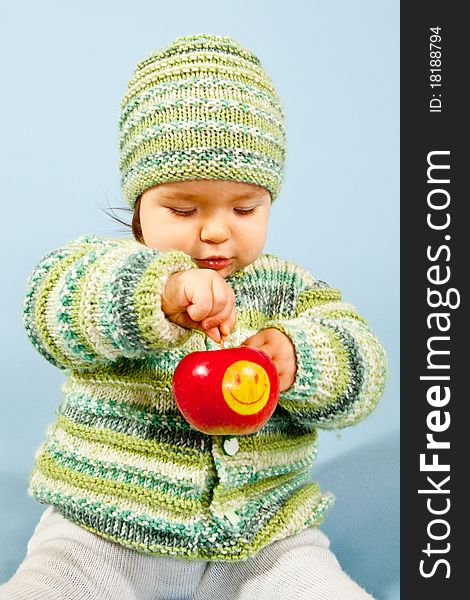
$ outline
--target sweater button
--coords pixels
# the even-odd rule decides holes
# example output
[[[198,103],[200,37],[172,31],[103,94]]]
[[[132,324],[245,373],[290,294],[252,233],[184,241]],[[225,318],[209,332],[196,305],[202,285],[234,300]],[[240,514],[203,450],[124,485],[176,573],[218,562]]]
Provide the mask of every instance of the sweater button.
[[[227,455],[232,456],[236,454],[238,452],[239,448],[239,443],[236,437],[232,438],[225,439],[225,440],[223,444],[224,451]]]

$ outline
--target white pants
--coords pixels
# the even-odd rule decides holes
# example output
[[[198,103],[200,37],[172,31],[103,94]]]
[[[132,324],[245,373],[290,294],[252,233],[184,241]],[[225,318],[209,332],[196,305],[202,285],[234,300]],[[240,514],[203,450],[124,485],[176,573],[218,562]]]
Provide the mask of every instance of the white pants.
[[[329,548],[330,543],[326,535],[317,528],[309,528],[296,535],[270,544],[249,560],[229,563],[146,555],[106,540],[68,521],[51,506],[44,512],[28,544],[26,556],[13,577],[0,588],[0,600],[205,600],[374,600],[360,586],[348,577]]]

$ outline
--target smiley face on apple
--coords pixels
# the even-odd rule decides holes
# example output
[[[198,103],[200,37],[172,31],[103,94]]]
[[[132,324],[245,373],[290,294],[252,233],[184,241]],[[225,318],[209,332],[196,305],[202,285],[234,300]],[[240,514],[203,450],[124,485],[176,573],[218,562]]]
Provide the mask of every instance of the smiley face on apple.
[[[279,378],[276,367],[268,355],[259,349],[247,346],[236,348],[196,352],[190,353],[182,359],[175,370],[173,381],[173,391],[177,406],[190,425],[201,432],[216,435],[245,435],[259,430],[272,415],[277,405],[279,396]]]
[[[222,382],[222,393],[226,402],[232,410],[241,415],[251,415],[259,413],[264,407],[269,400],[270,390],[270,382],[269,377],[265,369],[258,363],[251,360],[238,360],[230,365],[225,371]]]

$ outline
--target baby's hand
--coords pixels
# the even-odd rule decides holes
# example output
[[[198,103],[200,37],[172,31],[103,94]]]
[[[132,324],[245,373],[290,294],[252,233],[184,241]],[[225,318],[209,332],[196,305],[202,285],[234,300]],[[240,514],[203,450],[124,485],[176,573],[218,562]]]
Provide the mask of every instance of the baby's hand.
[[[269,328],[261,331],[244,341],[242,345],[253,346],[265,352],[269,356],[276,366],[279,375],[280,389],[281,392],[287,390],[293,383],[295,379],[297,367],[295,349],[289,337],[279,330],[274,328]]]
[[[233,329],[236,320],[235,305],[235,298],[233,290],[217,272],[211,269],[191,269],[172,274],[169,278],[162,294],[162,310],[171,321],[183,327],[202,330],[217,343]]]

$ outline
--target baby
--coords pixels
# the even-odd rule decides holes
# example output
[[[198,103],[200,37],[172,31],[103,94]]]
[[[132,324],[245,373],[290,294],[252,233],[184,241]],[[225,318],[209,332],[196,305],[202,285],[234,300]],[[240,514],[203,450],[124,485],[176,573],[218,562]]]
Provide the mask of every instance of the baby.
[[[372,412],[385,386],[386,356],[380,343],[351,305],[342,302],[340,292],[291,262],[263,253],[272,201],[280,194],[285,156],[285,122],[279,98],[258,58],[231,38],[204,34],[182,37],[139,63],[121,103],[120,134],[120,164],[123,193],[133,211],[133,239],[105,239],[86,235],[44,256],[29,278],[24,305],[24,326],[34,346],[49,362],[68,372],[56,418],[38,451],[28,492],[47,507],[29,541],[25,558],[12,579],[0,588],[0,599],[250,599],[371,599],[370,595],[347,576],[329,548],[329,540],[318,527],[334,497],[321,491],[309,474],[315,459],[317,428],[336,429],[357,423]],[[190,352],[219,348],[222,341],[227,348],[248,345],[266,351],[278,369],[281,393],[275,413],[257,433],[243,436],[207,435],[192,428],[179,412],[172,394],[172,375],[180,360]]]

